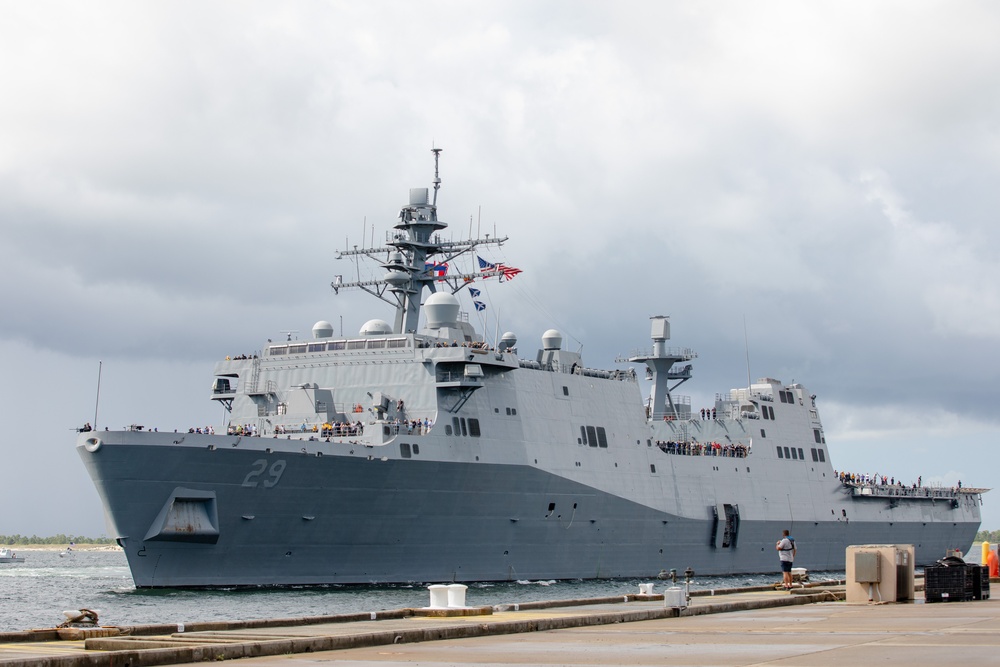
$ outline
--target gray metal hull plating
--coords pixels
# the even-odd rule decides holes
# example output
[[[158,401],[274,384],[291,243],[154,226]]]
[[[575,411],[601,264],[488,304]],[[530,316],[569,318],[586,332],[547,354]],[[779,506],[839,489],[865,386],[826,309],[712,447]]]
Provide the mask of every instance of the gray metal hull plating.
[[[754,520],[753,506],[745,506],[736,544],[729,548],[711,547],[713,521],[659,511],[530,466],[369,458],[371,449],[340,444],[345,453],[316,456],[315,451],[332,445],[307,442],[307,453],[243,449],[246,443],[263,446],[281,441],[248,438],[232,448],[233,437],[189,435],[184,445],[156,444],[165,434],[103,433],[103,445],[95,452],[79,449],[117,528],[137,587],[236,586],[387,582],[649,577],[665,569],[690,567],[704,575],[775,571],[774,542],[781,529],[790,526],[801,548],[797,564],[813,569],[843,569],[845,545],[860,543],[913,543],[920,563],[934,562],[949,548],[967,548],[979,526],[977,514],[930,501],[891,509],[878,499],[850,502],[851,520],[820,519],[804,508],[802,520]],[[167,501],[179,487],[211,493],[217,505],[217,534],[212,542],[182,534],[145,540]],[[278,482],[267,488],[268,473],[279,460],[284,462]],[[738,459],[688,457],[693,461],[744,462]]]

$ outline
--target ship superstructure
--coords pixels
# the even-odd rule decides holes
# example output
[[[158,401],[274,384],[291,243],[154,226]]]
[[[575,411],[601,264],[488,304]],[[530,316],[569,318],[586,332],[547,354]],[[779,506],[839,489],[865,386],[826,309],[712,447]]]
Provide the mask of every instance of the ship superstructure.
[[[620,358],[632,367],[610,371],[587,366],[580,353],[564,349],[559,331],[545,331],[539,349],[524,357],[512,332],[491,342],[474,329],[455,295],[476,280],[513,275],[502,263],[465,273],[445,270],[484,246],[501,245],[505,237],[444,241],[437,210],[439,150],[435,150],[434,189],[413,189],[383,247],[345,249],[340,257],[378,262],[382,278],[332,283],[334,290],[361,289],[395,306],[395,321],[368,320],[356,335],[336,336],[330,322],[319,321],[307,339],[270,342],[256,353],[217,363],[210,397],[228,410],[229,423],[215,433],[171,433],[134,430],[80,433],[77,449],[93,479],[138,587],[176,587],[637,577],[689,566],[706,575],[775,571],[774,540],[787,527],[804,546],[796,563],[812,569],[843,569],[846,544],[912,543],[919,564],[931,563],[953,548],[968,549],[980,524],[981,490],[845,484],[834,471],[814,396],[803,386],[767,378],[717,396],[712,406],[695,408],[675,390],[692,377],[693,349],[669,347],[670,319],[651,317],[652,348]],[[635,368],[653,382],[647,398]]]

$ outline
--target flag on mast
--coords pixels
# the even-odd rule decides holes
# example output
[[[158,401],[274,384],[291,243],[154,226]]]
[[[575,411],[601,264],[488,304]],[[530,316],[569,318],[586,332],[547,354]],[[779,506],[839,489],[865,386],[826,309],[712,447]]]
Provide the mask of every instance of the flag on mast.
[[[448,263],[425,262],[425,271],[436,276],[440,280],[444,279],[448,271]]]
[[[512,267],[502,263],[492,263],[485,260],[478,255],[477,258],[481,271],[499,271],[502,273],[499,277],[500,281],[510,280],[523,271],[518,268]]]

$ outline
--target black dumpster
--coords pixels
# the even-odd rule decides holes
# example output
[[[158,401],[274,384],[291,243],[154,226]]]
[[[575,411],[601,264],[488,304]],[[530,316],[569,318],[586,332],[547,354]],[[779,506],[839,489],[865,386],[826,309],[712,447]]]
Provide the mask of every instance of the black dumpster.
[[[925,602],[954,602],[989,599],[989,574],[986,566],[965,563],[961,558],[952,556],[939,560],[935,566],[929,566],[924,569]]]

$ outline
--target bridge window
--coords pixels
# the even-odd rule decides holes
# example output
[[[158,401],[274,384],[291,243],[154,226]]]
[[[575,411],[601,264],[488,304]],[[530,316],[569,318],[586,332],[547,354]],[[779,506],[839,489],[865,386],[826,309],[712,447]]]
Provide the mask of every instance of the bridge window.
[[[409,443],[400,443],[400,454],[402,458],[411,458],[411,451]]]
[[[481,437],[480,424],[478,418],[470,418],[468,421],[469,434],[473,437]]]
[[[777,446],[776,448],[778,457],[779,459],[784,458],[783,453],[782,447],[781,446]]]

